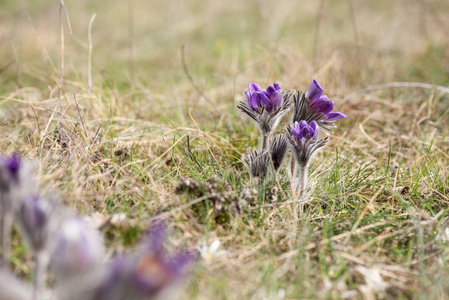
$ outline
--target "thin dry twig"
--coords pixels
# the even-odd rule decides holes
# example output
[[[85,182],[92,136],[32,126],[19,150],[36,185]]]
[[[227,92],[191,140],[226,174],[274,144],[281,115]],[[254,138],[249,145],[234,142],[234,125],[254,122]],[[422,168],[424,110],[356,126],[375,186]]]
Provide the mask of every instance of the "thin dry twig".
[[[192,86],[197,92],[200,96],[204,98],[213,108],[212,112],[213,112],[216,116],[218,112],[221,116],[223,114],[220,110],[213,102],[200,88],[195,82],[189,70],[185,60],[185,45],[181,45],[181,61],[183,68],[184,72]]]
[[[96,17],[96,13],[94,13],[91,18],[89,22],[88,29],[88,86],[89,90],[91,89],[93,85],[92,80],[91,63],[93,46],[92,45],[92,26],[94,21]]]
[[[64,15],[65,14],[68,26],[69,32],[72,35],[73,34],[71,26],[71,24],[67,10],[65,5],[64,0],[60,0],[60,2],[64,11]]]

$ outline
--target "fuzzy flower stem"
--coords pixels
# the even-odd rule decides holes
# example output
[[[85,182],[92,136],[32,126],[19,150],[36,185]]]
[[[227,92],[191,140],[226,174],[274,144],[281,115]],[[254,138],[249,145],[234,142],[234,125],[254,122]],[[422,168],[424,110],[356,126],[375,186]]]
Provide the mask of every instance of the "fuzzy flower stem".
[[[308,166],[304,166],[306,167],[300,167],[298,168],[299,172],[298,177],[298,185],[296,188],[299,193],[299,199],[303,198],[305,196],[306,186],[307,188],[308,174]]]
[[[297,173],[296,161],[293,156],[293,154],[290,158],[290,165],[291,179],[293,183],[294,181],[297,176],[296,177]]]
[[[34,274],[33,291],[33,300],[37,300],[41,298],[41,293],[43,289],[44,285],[45,279],[46,268],[48,264],[48,260],[44,254],[39,252],[36,256],[36,265]]]
[[[268,133],[261,132],[260,143],[260,145],[261,149],[259,150],[264,151],[266,149],[267,145],[268,137]]]
[[[43,284],[43,279],[42,281],[43,275],[43,267],[41,263],[38,258],[36,263],[33,286],[33,300],[38,300],[40,295],[41,288]]]
[[[0,258],[0,267],[4,267],[8,264],[7,261],[9,254],[9,234],[12,223],[12,216],[8,213],[3,213],[1,220],[1,246],[2,250]]]

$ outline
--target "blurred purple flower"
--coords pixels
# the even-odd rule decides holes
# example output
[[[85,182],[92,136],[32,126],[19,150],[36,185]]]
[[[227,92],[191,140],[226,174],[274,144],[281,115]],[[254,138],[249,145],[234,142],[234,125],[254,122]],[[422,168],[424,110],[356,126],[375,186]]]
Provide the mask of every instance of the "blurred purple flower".
[[[14,154],[10,157],[4,157],[0,159],[0,164],[3,165],[4,170],[9,172],[9,176],[15,180],[16,182],[18,181],[18,177],[19,169],[21,164],[21,160],[19,156],[16,154]]]
[[[104,257],[104,250],[103,239],[97,230],[89,226],[79,218],[72,216],[64,220],[58,233],[56,234],[53,252],[51,259],[51,268],[58,280],[62,280],[76,276],[81,276],[96,268],[103,263]]]
[[[13,219],[13,213],[15,209],[28,193],[28,183],[31,182],[30,176],[28,176],[27,180],[20,180],[25,176],[30,175],[31,169],[27,168],[28,165],[24,165],[20,157],[14,154],[10,157],[4,156],[0,156],[0,235],[0,240],[2,252],[0,258],[0,266],[5,262],[8,256],[9,248],[9,234]]]
[[[283,115],[287,112],[291,105],[291,92],[284,93],[277,82],[270,86],[265,90],[255,83],[248,83],[248,90],[244,94],[244,100],[239,103],[237,107],[251,118],[257,125],[263,134],[267,134],[274,130]]]
[[[50,230],[49,226],[50,216],[52,209],[49,203],[45,200],[36,195],[34,195],[26,198],[21,204],[16,213],[16,218],[26,239],[34,251],[38,252],[44,249],[48,244],[50,236]]]
[[[335,122],[339,119],[347,117],[345,114],[338,112],[332,112],[335,103],[329,99],[326,95],[323,95],[323,89],[315,79],[313,81],[306,94],[298,91],[296,95],[293,96],[295,105],[295,108],[293,118],[293,122],[308,121],[306,122],[316,121],[319,126],[329,131],[331,127],[335,127]]]
[[[135,257],[127,257],[117,258],[110,267],[104,280],[97,290],[94,299],[103,300],[130,300],[151,299],[162,294],[172,293],[177,283],[189,273],[189,266],[193,260],[193,256],[185,251],[172,256],[167,255],[164,247],[165,235],[165,225],[155,225],[149,233],[143,244],[143,248],[139,254]]]
[[[147,236],[142,253],[137,260],[132,271],[132,281],[137,289],[141,292],[148,295],[155,295],[165,288],[173,284],[186,275],[187,267],[194,257],[191,254],[186,252],[182,252],[172,256],[167,255],[163,246],[165,238],[165,225],[159,224],[154,226]]]
[[[0,194],[8,193],[10,191],[12,184],[17,185],[19,182],[19,173],[21,165],[21,160],[19,156],[14,154],[10,157],[4,156],[0,158]],[[2,196],[0,195],[0,202],[4,202],[5,195]]]

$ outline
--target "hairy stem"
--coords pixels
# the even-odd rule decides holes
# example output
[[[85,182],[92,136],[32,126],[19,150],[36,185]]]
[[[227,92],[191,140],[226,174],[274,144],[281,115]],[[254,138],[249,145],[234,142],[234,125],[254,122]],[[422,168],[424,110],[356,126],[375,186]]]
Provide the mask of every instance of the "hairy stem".
[[[261,151],[264,151],[266,149],[267,145],[268,137],[268,133],[261,132],[260,143]]]
[[[296,176],[297,172],[296,161],[293,156],[293,153],[290,158],[290,172],[292,182],[295,183]]]
[[[1,221],[1,238],[0,236],[1,242],[1,246],[2,250],[0,258],[0,267],[3,267],[7,265],[7,261],[9,254],[9,235],[12,222],[12,217],[9,213],[5,212],[2,212]]]
[[[43,253],[37,253],[36,258],[36,265],[34,274],[33,291],[33,300],[37,300],[40,299],[41,293],[44,286],[46,268],[48,259],[46,257]]]
[[[304,197],[307,185],[308,175],[308,166],[304,166],[306,167],[298,167],[298,172],[299,170],[298,177],[298,184],[296,188],[297,192],[299,192],[299,197],[300,199]]]

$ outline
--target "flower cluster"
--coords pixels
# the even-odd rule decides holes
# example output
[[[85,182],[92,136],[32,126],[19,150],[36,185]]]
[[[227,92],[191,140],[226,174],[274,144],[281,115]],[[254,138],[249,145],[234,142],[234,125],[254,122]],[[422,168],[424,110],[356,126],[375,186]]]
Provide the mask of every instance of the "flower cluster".
[[[279,170],[289,147],[291,151],[291,176],[293,192],[304,196],[307,186],[307,170],[316,153],[328,143],[329,137],[321,138],[320,127],[332,134],[331,128],[336,126],[336,121],[347,116],[343,113],[333,112],[334,104],[323,92],[322,86],[314,79],[307,93],[299,91],[289,91],[284,93],[277,82],[265,90],[255,83],[249,83],[248,90],[244,94],[244,99],[239,103],[238,108],[255,122],[261,131],[260,150],[251,149],[242,159],[247,166],[252,177],[264,181],[270,171],[275,175]],[[290,126],[285,126],[284,135],[274,135],[274,131],[277,125],[290,108],[292,98],[294,105],[293,118]]]
[[[0,195],[2,263],[0,267],[0,299],[34,299],[52,298],[52,294],[59,300],[85,299],[90,300],[111,300],[155,299],[159,297],[170,299],[178,284],[187,274],[193,258],[190,253],[184,252],[168,256],[164,247],[165,225],[154,225],[139,251],[133,255],[126,255],[114,258],[111,262],[107,261],[103,239],[98,229],[91,226],[81,217],[73,214],[60,204],[58,199],[40,196],[32,175],[32,164],[14,155],[10,157],[0,157]],[[36,261],[33,286],[29,285],[13,275],[7,268],[10,228],[15,220]],[[54,279],[52,290],[45,286],[46,277],[49,271]]]

